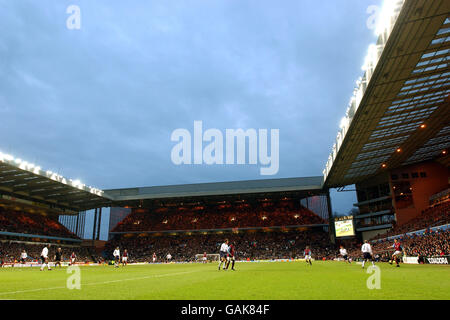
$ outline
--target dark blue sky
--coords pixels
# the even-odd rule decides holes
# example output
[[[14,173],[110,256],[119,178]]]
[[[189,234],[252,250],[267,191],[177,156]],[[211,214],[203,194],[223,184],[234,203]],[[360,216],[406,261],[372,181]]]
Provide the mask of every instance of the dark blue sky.
[[[366,26],[370,15],[367,11],[371,5],[381,5],[381,0],[288,0],[278,1],[214,0],[102,1],[0,0],[0,151],[6,152],[66,176],[103,189],[140,186],[321,175],[357,79],[362,73],[361,67],[369,44],[376,41],[375,33]],[[171,133],[178,128],[193,130],[193,120],[202,120],[204,128],[231,129],[280,129],[280,162],[278,174],[274,176],[260,176],[258,165],[175,166],[169,154],[175,143],[169,140]],[[354,200],[354,193],[337,194],[333,192],[333,210],[344,213],[349,211]],[[78,31],[66,28],[67,6],[77,4],[81,10],[81,27]]]

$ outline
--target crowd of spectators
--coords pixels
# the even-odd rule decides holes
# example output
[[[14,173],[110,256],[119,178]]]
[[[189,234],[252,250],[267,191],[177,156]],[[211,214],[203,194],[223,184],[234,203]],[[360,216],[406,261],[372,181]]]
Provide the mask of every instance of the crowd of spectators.
[[[416,257],[429,257],[433,256],[450,255],[450,230],[441,230],[439,231],[427,232],[411,235],[404,235],[398,238],[404,250],[404,252],[407,256]],[[371,243],[374,256],[378,256],[382,261],[386,261],[390,259],[392,254],[394,251],[393,244],[393,240],[382,240],[384,241],[373,242]],[[348,247],[349,256],[357,258],[362,256],[361,249],[362,243],[354,240]]]
[[[163,207],[153,210],[147,210],[141,209],[135,210],[113,229],[116,232],[147,231],[188,230],[211,229],[223,229],[257,227],[291,226],[321,224],[326,223],[323,219],[311,211],[301,206],[298,202],[292,201],[281,201],[278,203],[269,202],[226,204],[222,204],[206,206],[184,206]]]
[[[450,230],[439,229],[438,231],[431,231],[431,227],[441,226],[450,223],[450,201],[438,203],[425,210],[418,216],[400,226],[396,226],[386,233],[380,234],[373,238],[371,242],[374,255],[377,260],[386,261],[390,259],[394,249],[392,248],[393,240],[386,240],[387,237],[397,236],[401,243],[407,256],[419,257],[419,260],[423,261],[423,257],[446,255],[450,255]],[[342,243],[348,249],[349,255],[355,258],[361,258],[361,241],[355,239],[351,240],[347,240]],[[413,234],[406,234],[424,229],[426,231]]]
[[[429,208],[425,210],[418,216],[412,219],[406,223],[400,226],[396,226],[387,233],[380,234],[373,239],[381,239],[392,236],[396,235],[405,234],[405,233],[424,229],[432,227],[446,224],[450,223],[450,201],[445,202]]]
[[[405,247],[406,254],[409,256],[433,256],[450,255],[450,230],[445,231],[425,233],[427,234],[420,236],[403,237],[402,243]]]
[[[78,237],[57,221],[47,216],[37,213],[31,213],[20,211],[7,210],[7,209],[0,207],[0,231],[14,232],[19,233],[42,235],[61,237],[78,239]]]
[[[122,250],[127,249],[130,261],[137,262],[151,262],[153,253],[157,254],[158,261],[163,261],[169,252],[173,261],[195,261],[195,254],[218,254],[220,246],[226,238],[236,246],[236,259],[240,260],[283,259],[302,258],[305,246],[310,246],[314,258],[320,259],[334,255],[336,248],[330,242],[328,233],[321,230],[313,231],[289,231],[285,232],[279,231],[264,232],[260,231],[222,234],[208,234],[148,236],[143,237],[137,236],[130,237],[124,236],[117,236],[106,244],[106,253],[110,259],[114,249],[118,246]]]
[[[146,234],[118,234],[106,244],[104,255],[105,259],[111,259],[114,248],[118,246],[121,250],[128,249],[130,262],[152,262],[153,252],[157,254],[158,261],[163,261],[170,252],[173,261],[187,262],[195,260],[195,256],[203,253],[216,254],[225,239],[229,239],[236,246],[236,256],[238,260],[286,259],[302,258],[305,247],[309,246],[315,259],[333,259],[338,257],[338,245],[343,244],[347,249],[351,258],[361,258],[361,242],[356,239],[338,241],[337,246],[331,243],[327,232],[318,227],[301,230],[297,228],[276,230],[263,230],[262,227],[309,225],[326,223],[323,219],[299,204],[291,201],[283,201],[276,204],[268,202],[229,204],[225,203],[212,206],[161,207],[150,212],[145,210],[136,210],[117,226],[114,231],[155,231],[184,230],[184,233],[173,235],[168,233]],[[374,240],[403,234],[401,241],[407,255],[423,257],[450,254],[450,231],[426,232],[419,235],[404,235],[405,233],[450,223],[450,202],[445,202],[425,210],[422,214],[401,226],[393,228],[389,233],[380,235]],[[0,207],[0,231],[5,231],[76,238],[76,236],[55,220],[43,215],[6,210]],[[38,261],[43,243],[33,244],[9,240],[0,242],[0,255],[5,263],[17,261],[22,250],[26,249],[30,261]],[[92,248],[63,246],[63,259],[67,261],[72,251],[77,254],[79,261],[97,262],[103,260]],[[387,261],[392,253],[392,241],[373,242],[374,255],[379,260]],[[217,229],[230,229],[232,228],[255,228],[247,231],[219,233]],[[217,232],[186,233],[188,230],[209,229]],[[50,259],[58,245],[50,246]]]
[[[222,234],[213,233],[186,235],[156,235],[139,236],[135,234],[118,235],[107,244],[106,251],[109,256],[116,246],[128,250],[131,261],[143,262],[150,261],[154,251],[161,262],[169,252],[175,261],[193,261],[196,254],[206,253],[217,253],[222,242],[226,237],[235,243],[238,259],[285,259],[302,257],[304,249],[307,245],[311,247],[315,259],[338,259],[338,247],[341,243],[348,249],[349,255],[356,259],[361,257],[361,241],[356,239],[338,241],[337,245],[332,245],[326,232],[316,231],[263,232],[259,231]],[[236,205],[226,204],[209,207],[161,207],[152,212],[137,210],[127,217],[114,231],[153,231],[176,230],[215,229],[301,225],[325,223],[322,219],[310,211],[293,202],[288,201],[283,205],[268,202],[256,204],[242,203]],[[426,233],[419,236],[405,236],[402,241],[406,254],[423,256],[449,254],[449,231],[437,233]],[[449,223],[450,201],[427,209],[420,215],[401,227],[396,227],[387,234],[380,235],[377,239]],[[392,242],[373,242],[374,255],[377,260],[388,261],[392,253]]]
[[[5,263],[12,263],[20,261],[20,254],[24,249],[28,255],[27,262],[36,262],[40,263],[40,255],[42,250],[46,244],[42,243],[36,243],[36,244],[11,241],[0,242],[0,259]],[[55,254],[58,247],[61,247],[63,255],[63,261],[68,262],[70,258],[71,253],[75,252],[78,262],[97,262],[102,260],[103,258],[98,255],[92,248],[79,246],[63,246],[56,244],[51,244],[49,248],[49,258],[52,262]]]

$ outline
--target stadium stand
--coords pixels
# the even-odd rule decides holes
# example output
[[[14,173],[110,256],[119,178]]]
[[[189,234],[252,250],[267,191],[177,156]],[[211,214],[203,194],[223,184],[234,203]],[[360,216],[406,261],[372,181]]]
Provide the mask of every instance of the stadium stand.
[[[10,241],[0,242],[0,257],[5,264],[17,262],[19,261],[22,250],[26,250],[28,257],[27,262],[39,262],[39,257],[42,249],[46,244],[42,243],[38,243]],[[73,251],[77,256],[77,262],[98,262],[103,260],[103,258],[96,254],[92,248],[78,246],[74,247],[70,246],[59,246],[62,248],[63,256],[63,261],[68,262],[71,254]],[[57,249],[59,244],[53,244],[49,249],[49,253],[50,261],[53,261],[53,257]]]
[[[435,256],[450,255],[450,230],[439,230],[441,231],[429,232],[425,232],[420,234],[404,235],[400,237],[400,241],[404,249],[407,256],[415,257],[419,257],[419,262],[421,257],[423,263],[423,257],[428,256]],[[372,248],[375,256],[378,256],[380,261],[388,261],[390,258],[394,250],[392,246],[393,241],[384,239],[380,241],[372,243]],[[362,243],[358,242],[353,242],[348,252],[351,257],[361,257],[361,247]]]
[[[236,244],[238,259],[250,260],[269,259],[287,259],[301,256],[306,245],[312,246],[314,257],[321,258],[333,254],[335,248],[330,242],[328,233],[323,231],[323,226],[311,229],[293,230],[266,230],[272,227],[280,227],[313,225],[324,225],[326,221],[311,211],[302,206],[298,201],[288,200],[272,201],[262,199],[258,201],[248,201],[224,202],[215,204],[192,206],[179,205],[158,207],[153,209],[136,209],[114,228],[113,232],[119,232],[125,234],[115,234],[114,238],[106,244],[106,254],[109,258],[116,246],[129,251],[130,261],[139,262],[150,261],[155,251],[159,261],[169,253],[173,256],[173,261],[195,261],[195,255],[203,252],[212,253],[217,253],[222,242],[227,238]],[[224,229],[236,229],[250,228],[246,231],[223,233],[218,231]],[[207,232],[189,234],[189,231],[210,230]],[[167,231],[177,231],[177,235],[170,235]],[[141,234],[137,232],[153,232],[150,234]]]
[[[0,207],[0,231],[39,235],[44,235],[68,238],[79,239],[78,237],[57,221],[52,219],[49,217],[39,214],[34,214],[22,211],[16,211],[10,210]]]
[[[392,237],[399,238],[407,256],[419,257],[419,261],[423,262],[423,257],[449,255],[450,253],[450,230],[442,227],[450,223],[450,201],[446,200],[445,202],[438,202],[426,209],[418,216],[400,226],[396,226],[386,233],[380,234],[371,239],[374,255],[378,256],[381,261],[388,261],[393,251],[392,244]],[[342,241],[349,250],[349,255],[356,257],[361,256],[361,242],[357,240],[348,240],[347,242]],[[438,229],[433,231],[431,228]]]
[[[320,230],[305,230],[307,231],[271,232],[244,232],[229,234],[219,234],[215,233],[207,234],[180,235],[172,236],[168,235],[158,236],[117,236],[112,240],[108,242],[105,249],[109,257],[118,245],[122,250],[127,249],[132,262],[150,262],[155,251],[159,262],[169,253],[173,256],[173,261],[195,261],[195,255],[203,252],[212,253],[218,253],[221,244],[226,239],[235,244],[236,248],[236,256],[238,260],[284,259],[301,258],[306,245],[311,246],[314,258],[320,259],[334,255],[335,249],[334,245],[330,244],[328,233]]]
[[[377,236],[372,240],[380,239],[392,236],[399,235],[410,232],[419,230],[450,223],[450,201],[438,204],[425,210],[418,216],[412,219],[405,224],[400,226],[396,226],[390,231],[386,233]]]
[[[279,205],[272,202],[229,204],[222,204],[214,206],[182,207],[184,206],[167,207],[163,207],[156,209],[152,212],[148,212],[144,210],[136,210],[115,227],[114,232],[147,231],[184,230],[217,229],[259,227],[290,226],[322,224],[326,223],[323,219],[294,201],[281,201]]]
[[[447,231],[426,233],[425,235],[421,236],[419,235],[403,238],[403,245],[405,246],[406,254],[409,256],[431,256],[450,255],[450,232],[448,229]]]
[[[220,245],[226,237],[236,244],[238,258],[246,260],[302,258],[304,247],[311,245],[314,259],[338,259],[338,245],[343,244],[349,251],[350,256],[357,260],[361,255],[361,241],[357,239],[340,239],[336,245],[331,243],[327,233],[322,230],[291,231],[285,232],[276,231],[266,232],[260,231],[218,234],[217,232],[187,235],[188,230],[235,228],[251,227],[255,228],[280,226],[322,224],[324,220],[295,202],[288,201],[279,203],[267,202],[257,203],[225,204],[209,207],[189,207],[178,206],[157,208],[151,213],[145,210],[136,210],[121,222],[114,230],[126,234],[117,234],[106,246],[106,255],[110,255],[116,246],[129,251],[131,261],[140,262],[150,261],[154,251],[160,262],[169,252],[175,261],[194,261],[195,255],[204,252],[217,253]],[[449,230],[437,233],[427,232],[417,235],[403,236],[402,242],[408,255],[423,256],[449,254]],[[393,228],[390,232],[378,236],[374,240],[449,223],[450,201],[431,206],[419,216],[401,226]],[[391,241],[374,242],[373,247],[377,259],[387,261],[392,253]],[[149,231],[153,232],[175,230],[182,231],[182,234],[174,235],[162,234],[150,235],[124,232]]]

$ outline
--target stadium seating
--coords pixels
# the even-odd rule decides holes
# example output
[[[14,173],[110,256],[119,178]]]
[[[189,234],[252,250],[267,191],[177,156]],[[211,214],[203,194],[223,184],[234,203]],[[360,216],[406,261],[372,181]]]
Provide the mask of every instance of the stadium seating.
[[[450,230],[446,231],[428,232],[422,234],[409,236],[405,235],[400,238],[400,242],[405,250],[406,255],[415,257],[419,256],[429,256],[450,255]],[[372,243],[372,248],[375,255],[379,255],[380,259],[386,261],[390,259],[393,252],[392,243],[394,242],[385,240],[385,241]],[[350,256],[355,257],[361,257],[361,247],[362,243],[355,242],[348,250]]]
[[[446,230],[448,231],[442,232],[431,232],[421,236],[404,237],[402,240],[402,243],[405,248],[406,252],[408,256],[429,256],[450,255],[450,231]]]
[[[400,226],[396,226],[391,230],[387,233],[381,234],[375,237],[374,239],[382,239],[388,237],[433,227],[450,223],[450,201],[448,201],[432,207],[431,207],[424,211],[418,216],[412,219],[406,223]]]
[[[40,243],[33,244],[29,243],[23,243],[12,241],[0,242],[0,259],[5,263],[13,263],[20,260],[20,254],[22,250],[26,250],[28,257],[27,262],[40,262],[39,258],[44,244]],[[82,247],[69,247],[61,246],[63,254],[63,261],[68,262],[71,254],[73,251],[77,256],[77,262],[97,262],[103,260],[100,256],[96,255],[92,248]],[[49,249],[49,255],[50,261],[52,261],[58,245],[52,245]]]
[[[8,210],[0,207],[0,231],[14,232],[19,233],[42,235],[70,238],[79,239],[78,237],[58,222],[46,216],[39,214],[33,214],[25,212]]]
[[[239,228],[308,225],[327,223],[323,219],[309,210],[292,201],[287,201],[277,206],[272,203],[264,203],[251,204],[247,203],[231,204],[223,204],[205,207],[201,206],[181,207],[177,206],[159,208],[151,212],[136,210],[115,227],[114,232],[148,231],[186,230]]]
[[[135,262],[150,262],[155,251],[159,261],[163,260],[169,252],[172,256],[174,261],[193,261],[196,254],[200,254],[204,252],[211,253],[218,253],[221,244],[226,238],[235,244],[236,250],[236,258],[246,260],[299,258],[303,257],[303,251],[306,246],[311,246],[314,259],[320,259],[326,257],[334,256],[336,249],[334,245],[330,244],[328,233],[320,231],[258,232],[244,232],[229,234],[219,234],[215,233],[209,234],[180,235],[176,236],[147,236],[143,237],[135,236],[131,237],[123,236],[121,237],[117,236],[106,244],[106,252],[110,258],[115,247],[119,246],[122,250],[127,249],[129,253],[130,261]]]
[[[376,240],[385,239],[394,236],[401,236],[400,240],[408,256],[425,256],[450,255],[450,231],[432,232],[428,230],[433,227],[444,225],[450,223],[450,200],[431,207],[424,211],[418,216],[412,219],[406,223],[400,226],[396,226],[387,233],[380,234],[371,240]],[[392,241],[373,242],[373,248],[374,254],[378,254],[382,260],[389,260],[392,250]],[[351,244],[349,252],[352,255],[357,257],[361,255],[360,250],[362,244],[356,241]],[[405,234],[423,229],[427,230],[422,234],[410,235]]]

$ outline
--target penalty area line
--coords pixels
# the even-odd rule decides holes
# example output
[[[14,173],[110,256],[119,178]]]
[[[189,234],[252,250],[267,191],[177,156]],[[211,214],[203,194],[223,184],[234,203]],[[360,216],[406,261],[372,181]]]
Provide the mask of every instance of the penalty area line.
[[[181,275],[195,273],[201,271],[200,270],[196,271],[191,271],[172,273],[156,275],[134,278],[120,279],[101,282],[97,282],[91,283],[81,284],[81,287],[88,286],[102,285],[106,284],[123,282],[130,281],[142,280],[146,279],[166,277]],[[22,290],[6,292],[0,292],[0,296],[13,294],[26,293],[55,290],[60,289],[66,289],[66,286],[59,286],[61,287],[39,288],[26,290]]]

